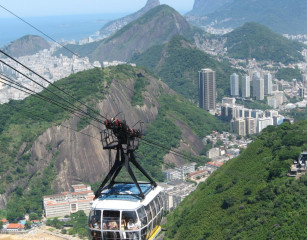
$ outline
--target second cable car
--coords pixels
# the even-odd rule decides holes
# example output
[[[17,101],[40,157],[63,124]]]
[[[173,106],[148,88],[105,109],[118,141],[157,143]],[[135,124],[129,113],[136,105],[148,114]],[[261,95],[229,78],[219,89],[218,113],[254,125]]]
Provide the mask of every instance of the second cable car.
[[[154,240],[161,230],[160,224],[162,219],[163,209],[163,204],[161,194],[162,188],[158,186],[138,163],[135,159],[133,150],[137,149],[141,132],[129,128],[124,121],[122,122],[117,119],[105,120],[106,129],[102,134],[102,141],[104,149],[112,149],[116,150],[116,156],[114,164],[108,174],[95,194],[95,200],[93,201],[89,217],[89,229],[93,240]],[[115,179],[123,167],[126,168],[133,181],[134,182],[115,182]],[[130,162],[145,175],[150,182],[138,182],[130,166]]]

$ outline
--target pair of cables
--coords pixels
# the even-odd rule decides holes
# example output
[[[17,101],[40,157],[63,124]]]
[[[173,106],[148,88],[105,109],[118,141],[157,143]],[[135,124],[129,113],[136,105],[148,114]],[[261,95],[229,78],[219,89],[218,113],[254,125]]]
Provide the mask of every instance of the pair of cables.
[[[42,76],[23,64],[19,61],[8,54],[1,50],[0,49],[0,53],[1,53],[32,73],[40,78],[55,88],[60,92],[66,96],[70,98],[70,100],[68,100],[59,94],[54,92],[47,88],[42,84],[13,67],[9,64],[1,60],[0,62],[26,78],[31,81],[35,83],[41,87],[54,96],[55,97],[48,97],[34,91],[21,85],[11,78],[1,73],[1,82],[11,87],[28,94],[34,94],[34,96],[64,109],[64,110],[69,112],[78,117],[82,118],[86,118],[89,120],[85,120],[90,124],[101,131],[103,130],[101,128],[91,123],[90,119],[102,125],[107,118],[105,116],[101,115],[99,111],[93,109],[83,102],[79,100]],[[198,156],[191,154],[189,156],[177,150],[172,150],[160,144],[154,142],[147,139],[141,139],[145,144],[163,149],[176,156],[195,161]],[[19,19],[23,22],[36,30],[71,53],[76,57],[80,57],[80,56],[48,35],[31,24],[8,9],[1,5],[0,6],[2,8]],[[133,92],[135,91],[120,83],[124,87]],[[80,133],[96,139],[98,139],[90,135],[80,132]],[[83,110],[80,106],[86,107],[89,111]],[[70,128],[72,130],[78,132],[77,130]],[[73,102],[80,103],[77,105]],[[96,66],[90,64],[94,67]]]

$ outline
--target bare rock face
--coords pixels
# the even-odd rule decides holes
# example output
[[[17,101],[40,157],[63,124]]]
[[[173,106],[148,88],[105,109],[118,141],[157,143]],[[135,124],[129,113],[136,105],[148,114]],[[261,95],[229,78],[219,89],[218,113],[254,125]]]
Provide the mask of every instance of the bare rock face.
[[[6,205],[6,200],[5,195],[0,194],[0,209],[5,209]]]
[[[194,155],[198,155],[202,150],[204,146],[202,142],[193,132],[188,125],[187,126],[184,122],[177,120],[176,119],[175,124],[181,129],[182,133],[182,139],[180,143],[180,145],[177,149],[173,149],[176,151],[183,152],[183,149],[184,150],[193,154]],[[165,155],[164,159],[164,163],[169,164],[173,164],[178,167],[183,165],[186,164],[186,160],[183,157],[176,155],[172,153],[169,153]]]
[[[48,166],[50,162],[54,159],[57,172],[57,176],[54,182],[54,190],[57,192],[70,190],[70,185],[82,182],[95,183],[93,182],[102,181],[109,169],[109,152],[103,149],[100,139],[100,130],[90,124],[80,132],[93,136],[94,138],[72,131],[70,128],[76,129],[77,117],[75,117],[61,124],[64,126],[54,126],[43,133],[34,143],[32,147],[32,157],[35,164],[31,167],[30,172],[37,172]],[[165,91],[171,91],[166,85],[149,76],[146,76],[150,82],[144,95],[144,105],[132,107],[131,102],[133,92],[127,89],[133,89],[134,85],[134,79],[118,82],[114,80],[105,99],[98,103],[98,107],[102,115],[110,118],[122,112],[118,117],[124,118],[130,126],[140,120],[145,122],[145,128],[147,123],[154,121],[158,113],[159,104],[157,99],[160,95],[160,90],[161,86]],[[103,124],[92,123],[99,128],[104,129]]]

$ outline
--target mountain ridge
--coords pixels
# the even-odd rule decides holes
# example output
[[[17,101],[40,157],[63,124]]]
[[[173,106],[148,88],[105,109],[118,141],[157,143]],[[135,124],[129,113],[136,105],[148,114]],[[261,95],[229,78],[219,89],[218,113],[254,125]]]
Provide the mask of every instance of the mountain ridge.
[[[231,3],[223,5],[212,13],[202,15],[201,17],[197,16],[193,16],[191,20],[194,24],[203,26],[210,25],[215,28],[220,28],[224,27],[229,28],[236,28],[247,22],[256,22],[266,26],[281,34],[287,33],[290,34],[307,34],[307,27],[305,23],[307,22],[307,2],[304,0],[284,0],[277,3],[273,0],[256,0],[252,1],[238,0],[233,0]]]
[[[10,43],[3,47],[3,51],[10,55],[14,57],[19,57],[28,55],[32,55],[39,52],[39,51],[44,49],[48,49],[51,47],[49,43],[43,38],[39,36],[35,35],[26,35]]]
[[[226,43],[227,51],[230,56],[234,58],[246,59],[250,59],[254,58],[259,61],[267,60],[268,61],[281,62],[285,64],[301,61],[305,60],[300,52],[303,50],[303,44],[296,42],[290,40],[274,32],[268,28],[260,24],[253,22],[249,22],[227,34],[222,36],[222,38],[226,38]]]

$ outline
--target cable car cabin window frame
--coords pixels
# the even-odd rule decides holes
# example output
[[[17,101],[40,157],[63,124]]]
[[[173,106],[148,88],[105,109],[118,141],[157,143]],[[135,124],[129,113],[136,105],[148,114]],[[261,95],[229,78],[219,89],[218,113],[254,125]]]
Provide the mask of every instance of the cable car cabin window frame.
[[[95,209],[91,211],[90,214],[88,225],[89,225],[90,229],[95,230],[100,229],[101,231],[101,226],[102,226],[101,224],[102,220],[101,222],[102,211],[101,209],[95,210],[97,209]],[[93,221],[94,217],[96,220]],[[97,211],[99,214],[96,213]],[[93,215],[94,212],[95,214]],[[99,223],[100,221],[100,224],[97,223]]]

